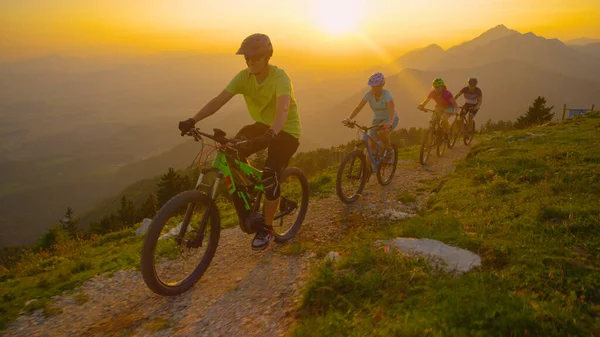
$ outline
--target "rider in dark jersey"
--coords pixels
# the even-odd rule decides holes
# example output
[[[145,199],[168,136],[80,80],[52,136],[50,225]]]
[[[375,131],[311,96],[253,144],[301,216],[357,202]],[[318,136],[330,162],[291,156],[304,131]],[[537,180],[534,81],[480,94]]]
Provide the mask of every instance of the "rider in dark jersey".
[[[477,85],[478,82],[476,78],[470,78],[468,81],[468,86],[464,87],[454,98],[455,100],[463,94],[465,98],[465,104],[461,108],[461,116],[467,112],[468,126],[468,131],[472,133],[472,121],[474,117],[477,113],[481,106],[482,102],[482,91]]]

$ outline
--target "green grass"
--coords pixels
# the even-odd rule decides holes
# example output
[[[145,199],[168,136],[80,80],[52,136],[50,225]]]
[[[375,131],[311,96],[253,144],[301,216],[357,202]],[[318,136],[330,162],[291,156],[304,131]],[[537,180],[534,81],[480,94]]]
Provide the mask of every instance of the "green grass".
[[[89,301],[89,296],[86,294],[82,292],[79,293],[74,295],[73,297],[78,304],[81,305]]]
[[[9,322],[16,318],[20,311],[25,308],[25,303],[33,298],[38,300],[26,308],[28,313],[42,308],[45,315],[52,315],[59,312],[49,305],[51,297],[71,290],[80,285],[85,281],[97,275],[114,271],[133,268],[139,268],[139,256],[143,237],[136,237],[133,229],[129,229],[88,240],[76,240],[61,238],[56,246],[56,251],[52,253],[46,252],[31,254],[15,267],[9,270],[0,270],[0,330],[4,330]],[[81,304],[88,300],[86,295],[82,294],[75,297],[76,301]]]
[[[339,167],[339,163],[337,163],[332,165],[328,168],[322,171],[320,175],[309,178],[309,195],[311,199],[321,197],[325,197],[335,193],[335,185],[337,176],[337,172]]]
[[[300,321],[294,330],[297,336],[327,335],[342,336],[544,336],[597,335],[600,330],[600,227],[600,150],[600,112],[585,118],[578,118],[555,126],[510,132],[473,146],[468,158],[458,166],[456,172],[446,177],[419,217],[401,222],[389,222],[353,227],[352,234],[331,250],[351,251],[339,264],[325,263],[316,270],[305,289],[300,311]],[[424,259],[411,259],[395,254],[387,254],[373,245],[374,241],[398,236],[436,239],[472,251],[482,256],[482,267],[460,276],[432,269]],[[526,132],[545,133],[543,137],[527,137]]]
[[[414,195],[407,191],[402,191],[404,192],[399,193],[396,198],[399,201],[403,203],[409,203],[414,202],[418,199]]]

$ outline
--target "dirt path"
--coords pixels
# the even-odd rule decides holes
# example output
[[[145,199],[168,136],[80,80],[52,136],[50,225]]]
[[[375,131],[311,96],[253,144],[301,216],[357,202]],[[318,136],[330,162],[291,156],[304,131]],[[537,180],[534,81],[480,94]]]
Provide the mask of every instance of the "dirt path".
[[[69,296],[56,297],[51,305],[62,309],[62,313],[46,318],[39,311],[31,315],[21,317],[5,331],[5,336],[243,336],[280,336],[286,334],[294,322],[294,311],[299,299],[299,290],[306,280],[311,265],[320,262],[309,251],[296,256],[283,254],[281,250],[284,246],[275,245],[263,252],[253,252],[250,248],[251,236],[246,235],[237,228],[222,231],[220,242],[216,255],[210,267],[200,282],[186,293],[176,297],[168,298],[157,296],[147,289],[139,272],[132,270],[115,272],[111,277],[99,276],[91,279]],[[369,219],[390,209],[410,213],[418,213],[428,196],[428,191],[417,192],[420,180],[435,178],[452,171],[456,161],[465,157],[469,148],[457,143],[456,149],[448,150],[443,158],[432,157],[428,166],[424,168],[415,161],[400,160],[394,180],[389,186],[380,187],[373,176],[365,189],[365,197],[351,205],[344,205],[335,195],[311,201],[306,219],[297,237],[300,242],[310,241],[318,246],[341,240],[348,229],[346,223],[349,216],[357,216],[368,226]],[[407,191],[418,197],[416,202],[403,204],[396,199],[398,192]],[[79,305],[74,297],[82,292],[90,300]]]

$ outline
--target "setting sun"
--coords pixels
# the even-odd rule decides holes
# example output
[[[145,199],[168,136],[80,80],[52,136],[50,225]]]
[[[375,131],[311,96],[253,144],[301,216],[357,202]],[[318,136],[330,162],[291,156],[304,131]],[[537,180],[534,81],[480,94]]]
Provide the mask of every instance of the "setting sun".
[[[351,33],[357,30],[360,19],[364,12],[363,1],[326,0],[318,0],[312,2],[312,7],[316,25],[325,32],[332,35],[339,35]]]

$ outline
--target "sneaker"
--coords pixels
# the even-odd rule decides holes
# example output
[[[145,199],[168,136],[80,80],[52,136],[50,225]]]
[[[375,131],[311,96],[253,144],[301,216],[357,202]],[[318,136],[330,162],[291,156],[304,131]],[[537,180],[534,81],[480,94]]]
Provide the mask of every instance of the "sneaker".
[[[393,162],[393,150],[389,150],[389,149],[384,153],[384,157],[383,158],[385,163],[390,164],[394,163]]]
[[[274,240],[274,236],[272,231],[266,228],[261,231],[257,232],[253,240],[251,245],[253,250],[263,250]]]

